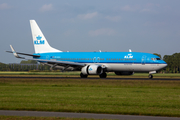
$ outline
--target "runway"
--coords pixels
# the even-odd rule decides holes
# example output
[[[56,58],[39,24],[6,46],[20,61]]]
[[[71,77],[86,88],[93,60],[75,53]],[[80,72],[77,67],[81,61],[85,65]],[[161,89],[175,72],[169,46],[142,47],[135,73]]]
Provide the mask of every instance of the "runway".
[[[32,77],[26,76],[28,77],[18,76],[0,76],[0,80],[2,78],[10,78],[15,79],[16,78],[27,79],[25,78],[30,79],[94,79],[109,80],[165,80],[169,81],[169,80],[173,81],[174,80],[179,81],[180,79],[180,78],[168,78],[170,77],[166,78],[161,78],[163,77],[150,79],[148,78],[127,78],[129,77],[125,78],[127,77],[120,78],[114,77],[110,78],[112,77],[105,78],[91,77],[86,78],[74,77],[64,77],[66,76],[58,77],[42,77],[36,76],[38,77],[32,76],[34,77],[30,76]]]
[[[50,112],[34,111],[20,111],[4,110],[0,110],[0,115],[11,116],[26,116],[43,117],[60,117],[77,118],[85,118],[102,119],[110,119],[127,120],[180,120],[180,118],[172,117],[161,117],[147,116],[143,116],[127,115],[121,115],[105,114],[101,114],[85,113],[75,113],[59,112]]]

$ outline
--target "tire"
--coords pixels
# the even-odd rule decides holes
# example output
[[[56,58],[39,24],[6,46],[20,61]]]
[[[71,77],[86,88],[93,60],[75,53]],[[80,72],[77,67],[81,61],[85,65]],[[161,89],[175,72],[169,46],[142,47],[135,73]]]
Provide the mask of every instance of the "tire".
[[[87,78],[88,75],[85,75],[81,73],[80,76],[82,78]]]
[[[105,72],[101,74],[98,76],[101,78],[106,78],[107,76],[107,74]]]
[[[148,79],[151,79],[153,78],[153,75],[151,74],[150,73],[148,77],[150,78]]]

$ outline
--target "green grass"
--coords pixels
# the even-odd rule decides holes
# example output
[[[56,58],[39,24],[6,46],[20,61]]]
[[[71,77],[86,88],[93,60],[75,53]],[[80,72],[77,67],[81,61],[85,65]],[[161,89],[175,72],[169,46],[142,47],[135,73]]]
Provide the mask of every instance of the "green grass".
[[[0,120],[108,120],[106,119],[94,119],[80,118],[68,118],[54,117],[34,117],[20,116],[0,116]]]
[[[65,79],[16,79],[0,78],[0,110],[24,110],[47,111],[72,112],[97,113],[121,114],[140,115],[165,116],[169,116],[180,117],[180,81],[167,81],[145,80],[135,80],[137,81],[129,80],[114,80],[106,79],[108,80],[94,79],[78,79],[80,80]]]

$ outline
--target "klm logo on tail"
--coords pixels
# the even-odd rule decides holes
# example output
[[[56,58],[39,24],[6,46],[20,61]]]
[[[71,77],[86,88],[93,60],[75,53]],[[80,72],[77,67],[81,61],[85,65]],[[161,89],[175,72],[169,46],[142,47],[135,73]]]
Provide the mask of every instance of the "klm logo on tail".
[[[37,38],[36,36],[37,40],[34,41],[34,44],[37,45],[45,44],[45,41],[40,39],[43,37],[39,37],[41,36],[39,34]]]

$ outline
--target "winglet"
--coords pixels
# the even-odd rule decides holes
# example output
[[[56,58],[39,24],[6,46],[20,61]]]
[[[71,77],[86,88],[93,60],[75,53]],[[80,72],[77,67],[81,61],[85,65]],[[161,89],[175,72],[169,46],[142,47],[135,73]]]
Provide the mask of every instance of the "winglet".
[[[24,60],[24,58],[19,56],[16,52],[12,46],[11,44],[10,46],[13,53],[16,58],[23,58]]]

